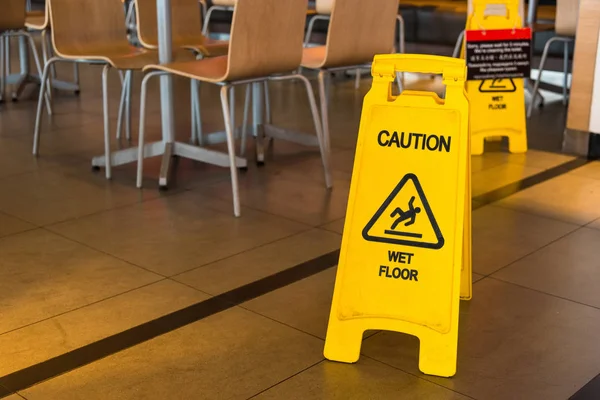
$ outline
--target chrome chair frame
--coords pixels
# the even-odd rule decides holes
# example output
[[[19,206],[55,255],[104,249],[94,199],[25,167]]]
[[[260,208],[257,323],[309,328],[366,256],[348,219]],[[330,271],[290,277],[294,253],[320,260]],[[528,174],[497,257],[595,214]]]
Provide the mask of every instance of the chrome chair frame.
[[[329,189],[332,185],[329,156],[330,152],[329,141],[320,122],[318,109],[316,103],[315,95],[309,80],[305,76],[298,74],[271,76],[245,80],[213,83],[221,87],[220,95],[226,135],[232,187],[234,215],[238,218],[241,214],[239,191],[238,175],[235,148],[235,139],[233,130],[230,99],[231,90],[234,86],[265,82],[272,80],[288,80],[299,79],[305,84],[315,127],[317,139],[320,149],[324,170],[326,185]],[[147,90],[147,83],[151,78],[170,73],[163,71],[153,71],[146,74],[142,80],[141,93],[138,150],[137,158],[138,162],[136,184],[138,188],[142,188],[143,174],[143,162],[146,150],[144,142],[145,132],[145,121]],[[258,144],[261,149],[264,133],[256,127],[255,133]],[[247,104],[250,98],[248,89],[246,93],[246,102],[245,115],[247,115]],[[246,130],[242,130],[242,144],[245,144]],[[215,161],[214,164],[224,167],[228,166]]]
[[[536,105],[536,97],[539,93],[539,88],[543,73],[547,60],[550,47],[553,42],[563,42],[563,71],[564,75],[562,92],[563,96],[563,105],[567,105],[568,101],[568,84],[569,50],[569,44],[574,43],[575,39],[574,37],[562,36],[555,36],[547,41],[545,45],[540,63],[538,76],[533,87],[532,96],[532,100],[529,105],[527,112],[527,118],[531,116],[533,109]],[[543,100],[540,104],[541,107],[543,104]]]

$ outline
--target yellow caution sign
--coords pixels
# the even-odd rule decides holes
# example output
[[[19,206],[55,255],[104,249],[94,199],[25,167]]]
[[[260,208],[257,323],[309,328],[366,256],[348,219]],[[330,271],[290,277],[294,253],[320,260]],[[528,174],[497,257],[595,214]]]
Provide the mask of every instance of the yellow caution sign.
[[[519,153],[527,151],[527,140],[524,85],[524,80],[520,78],[494,78],[496,79],[475,80],[467,82],[467,90],[471,108],[470,126],[472,138],[472,155],[479,155],[484,153],[484,140],[492,141],[497,140],[501,137],[508,137],[510,153]],[[519,11],[519,0],[473,0],[473,12],[468,18],[466,27],[467,37],[476,30],[482,33],[477,40],[494,40],[494,31],[506,30],[510,40],[512,35],[517,38],[515,29],[523,26]],[[482,65],[488,60],[488,56],[481,56]],[[498,6],[504,6],[499,13]]]
[[[463,253],[470,251],[470,245],[464,246],[464,238],[470,238],[470,230],[464,229],[465,212],[470,205],[470,194],[468,185],[469,151],[468,117],[469,105],[464,89],[466,69],[464,60],[436,56],[403,54],[376,56],[372,66],[373,84],[364,101],[342,244],[324,353],[329,360],[352,363],[358,360],[364,330],[381,329],[408,333],[420,338],[420,368],[424,373],[442,376],[452,376],[456,369],[459,305],[461,293],[461,271],[470,273],[470,256],[467,267],[463,267]],[[392,96],[391,87],[396,71],[442,74],[446,90],[445,100],[440,99],[435,93],[406,90],[397,96]],[[463,296],[470,298],[470,281],[463,286]]]

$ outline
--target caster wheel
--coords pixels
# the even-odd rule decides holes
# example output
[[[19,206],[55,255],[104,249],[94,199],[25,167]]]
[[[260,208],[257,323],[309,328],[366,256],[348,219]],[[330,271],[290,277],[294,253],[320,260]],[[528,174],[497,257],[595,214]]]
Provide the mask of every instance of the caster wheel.
[[[263,167],[265,165],[264,161],[257,161],[256,164],[258,167]]]
[[[538,106],[539,109],[544,108],[545,105],[544,102],[541,102]]]
[[[168,186],[162,185],[159,186],[159,191],[164,192],[168,191]]]
[[[248,171],[248,167],[247,166],[245,167],[240,167],[237,169],[241,172],[246,172]]]
[[[98,166],[92,166],[91,168],[93,172],[97,172],[100,171],[101,168]]]
[[[77,97],[78,96],[80,95],[80,90],[75,90],[74,93]]]
[[[19,101],[20,100],[16,97],[12,97],[12,102],[16,102],[15,103]]]

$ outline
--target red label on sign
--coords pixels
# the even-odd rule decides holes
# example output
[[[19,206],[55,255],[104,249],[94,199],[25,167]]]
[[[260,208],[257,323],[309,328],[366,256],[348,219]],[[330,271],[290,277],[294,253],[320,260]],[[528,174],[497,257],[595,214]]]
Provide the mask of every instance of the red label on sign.
[[[466,30],[466,39],[468,42],[483,41],[493,41],[516,40],[530,40],[532,36],[531,28],[520,28],[518,29],[485,30]]]
[[[468,70],[468,80],[481,80],[513,78],[529,78],[531,65],[531,28],[520,28],[518,29],[484,30],[466,30],[466,58]]]

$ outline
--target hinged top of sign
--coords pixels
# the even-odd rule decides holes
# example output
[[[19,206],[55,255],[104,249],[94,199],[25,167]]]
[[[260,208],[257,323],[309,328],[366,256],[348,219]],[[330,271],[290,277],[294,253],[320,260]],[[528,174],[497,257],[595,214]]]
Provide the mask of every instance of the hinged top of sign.
[[[464,60],[432,55],[416,55],[394,54],[392,55],[376,55],[372,64],[371,72],[374,78],[381,77],[390,77],[394,80],[396,72],[406,72],[421,73],[442,74],[445,85],[453,82],[460,83],[465,83],[467,72]]]

